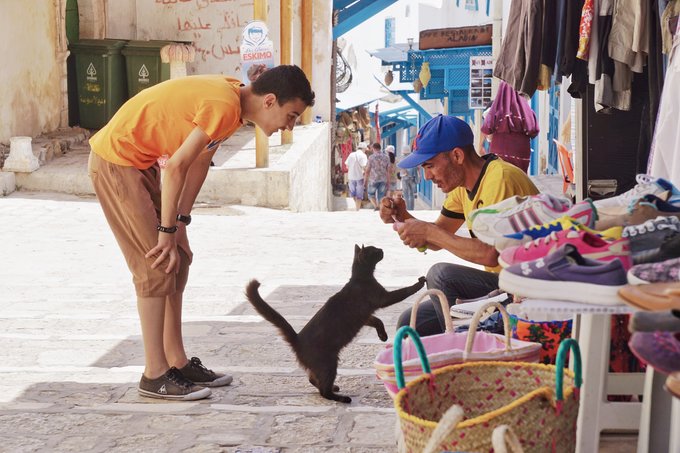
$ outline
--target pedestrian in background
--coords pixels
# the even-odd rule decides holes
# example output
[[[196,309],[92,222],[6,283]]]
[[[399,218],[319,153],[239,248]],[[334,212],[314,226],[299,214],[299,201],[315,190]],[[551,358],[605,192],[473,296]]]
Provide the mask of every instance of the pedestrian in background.
[[[368,158],[368,163],[365,172],[365,178],[368,197],[375,210],[379,210],[380,200],[385,197],[389,181],[389,172],[390,160],[388,156],[382,148],[380,143],[374,143],[371,147],[373,152]]]
[[[207,174],[212,157],[219,146],[247,121],[253,122],[269,136],[279,130],[292,130],[300,114],[314,103],[314,94],[303,71],[296,66],[283,65],[266,71],[246,87],[239,80],[220,75],[200,75],[168,80],[144,90],[126,102],[106,125],[90,139],[91,149],[88,171],[105,216],[126,260],[133,277],[144,346],[145,368],[138,387],[139,394],[150,397],[175,400],[193,400],[205,398],[211,394],[209,387],[228,385],[232,377],[211,371],[196,357],[188,359],[182,339],[182,302],[192,256],[186,229],[191,221],[191,209]],[[157,159],[169,154],[162,177]]]
[[[407,210],[414,210],[415,198],[417,190],[417,186],[420,181],[420,169],[417,167],[405,168],[400,168],[400,177],[403,197],[405,201]],[[406,158],[410,154],[411,150],[408,146],[402,147],[402,160]]]
[[[393,197],[397,195],[398,191],[400,190],[399,183],[399,170],[396,164],[396,153],[394,145],[388,145],[385,149],[390,160],[390,163],[388,171],[389,175],[389,183],[387,191],[387,196]]]
[[[349,196],[354,199],[356,211],[360,210],[364,196],[364,172],[368,162],[368,158],[365,153],[365,150],[368,149],[367,143],[361,141],[358,145],[356,150],[350,153],[345,161],[345,164],[348,170],[348,176]]]

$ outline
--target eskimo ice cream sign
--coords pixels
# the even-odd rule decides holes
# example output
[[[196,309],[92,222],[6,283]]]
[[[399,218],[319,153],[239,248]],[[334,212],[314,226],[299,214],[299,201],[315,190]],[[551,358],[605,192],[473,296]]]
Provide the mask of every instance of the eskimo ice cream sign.
[[[268,29],[265,23],[261,21],[252,21],[247,24],[243,31],[240,49],[242,74],[242,78],[245,84],[254,81],[266,68],[274,67],[274,60],[273,56],[274,50],[272,41],[268,37]]]

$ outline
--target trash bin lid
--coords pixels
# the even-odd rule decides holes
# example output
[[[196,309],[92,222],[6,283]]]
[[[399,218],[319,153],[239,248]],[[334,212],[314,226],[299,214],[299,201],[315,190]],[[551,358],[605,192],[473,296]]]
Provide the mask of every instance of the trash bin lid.
[[[68,45],[69,49],[78,53],[105,53],[118,54],[128,41],[127,40],[109,39],[82,39]]]
[[[175,41],[153,40],[144,41],[142,40],[133,40],[128,42],[122,50],[122,55],[150,55],[155,56],[159,55],[160,51],[164,46],[175,43]]]

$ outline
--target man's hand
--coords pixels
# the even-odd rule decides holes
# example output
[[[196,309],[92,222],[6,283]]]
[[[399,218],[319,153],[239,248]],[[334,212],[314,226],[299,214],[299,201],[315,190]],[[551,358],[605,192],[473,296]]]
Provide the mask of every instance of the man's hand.
[[[407,214],[406,205],[404,199],[399,197],[386,197],[381,200],[380,207],[380,217],[383,222],[388,224],[396,222],[402,222],[409,218]]]
[[[400,238],[404,244],[412,248],[420,248],[428,246],[428,242],[427,240],[429,228],[435,227],[430,223],[411,218],[400,224],[397,230]]]
[[[169,259],[168,264],[165,270],[166,273],[175,272],[179,271],[179,256],[177,250],[175,233],[167,233],[159,232],[157,245],[148,252],[145,256],[146,258],[157,257],[151,266],[152,270],[160,265],[167,259]]]

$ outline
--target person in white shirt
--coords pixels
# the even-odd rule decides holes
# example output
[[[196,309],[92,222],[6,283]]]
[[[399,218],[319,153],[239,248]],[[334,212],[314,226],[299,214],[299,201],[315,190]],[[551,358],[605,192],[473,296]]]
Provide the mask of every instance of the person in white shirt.
[[[345,164],[348,168],[349,192],[350,197],[354,198],[356,208],[357,212],[361,207],[364,195],[364,170],[367,164],[368,160],[365,150],[367,150],[368,146],[366,142],[361,142],[357,147],[357,149],[348,155]]]

